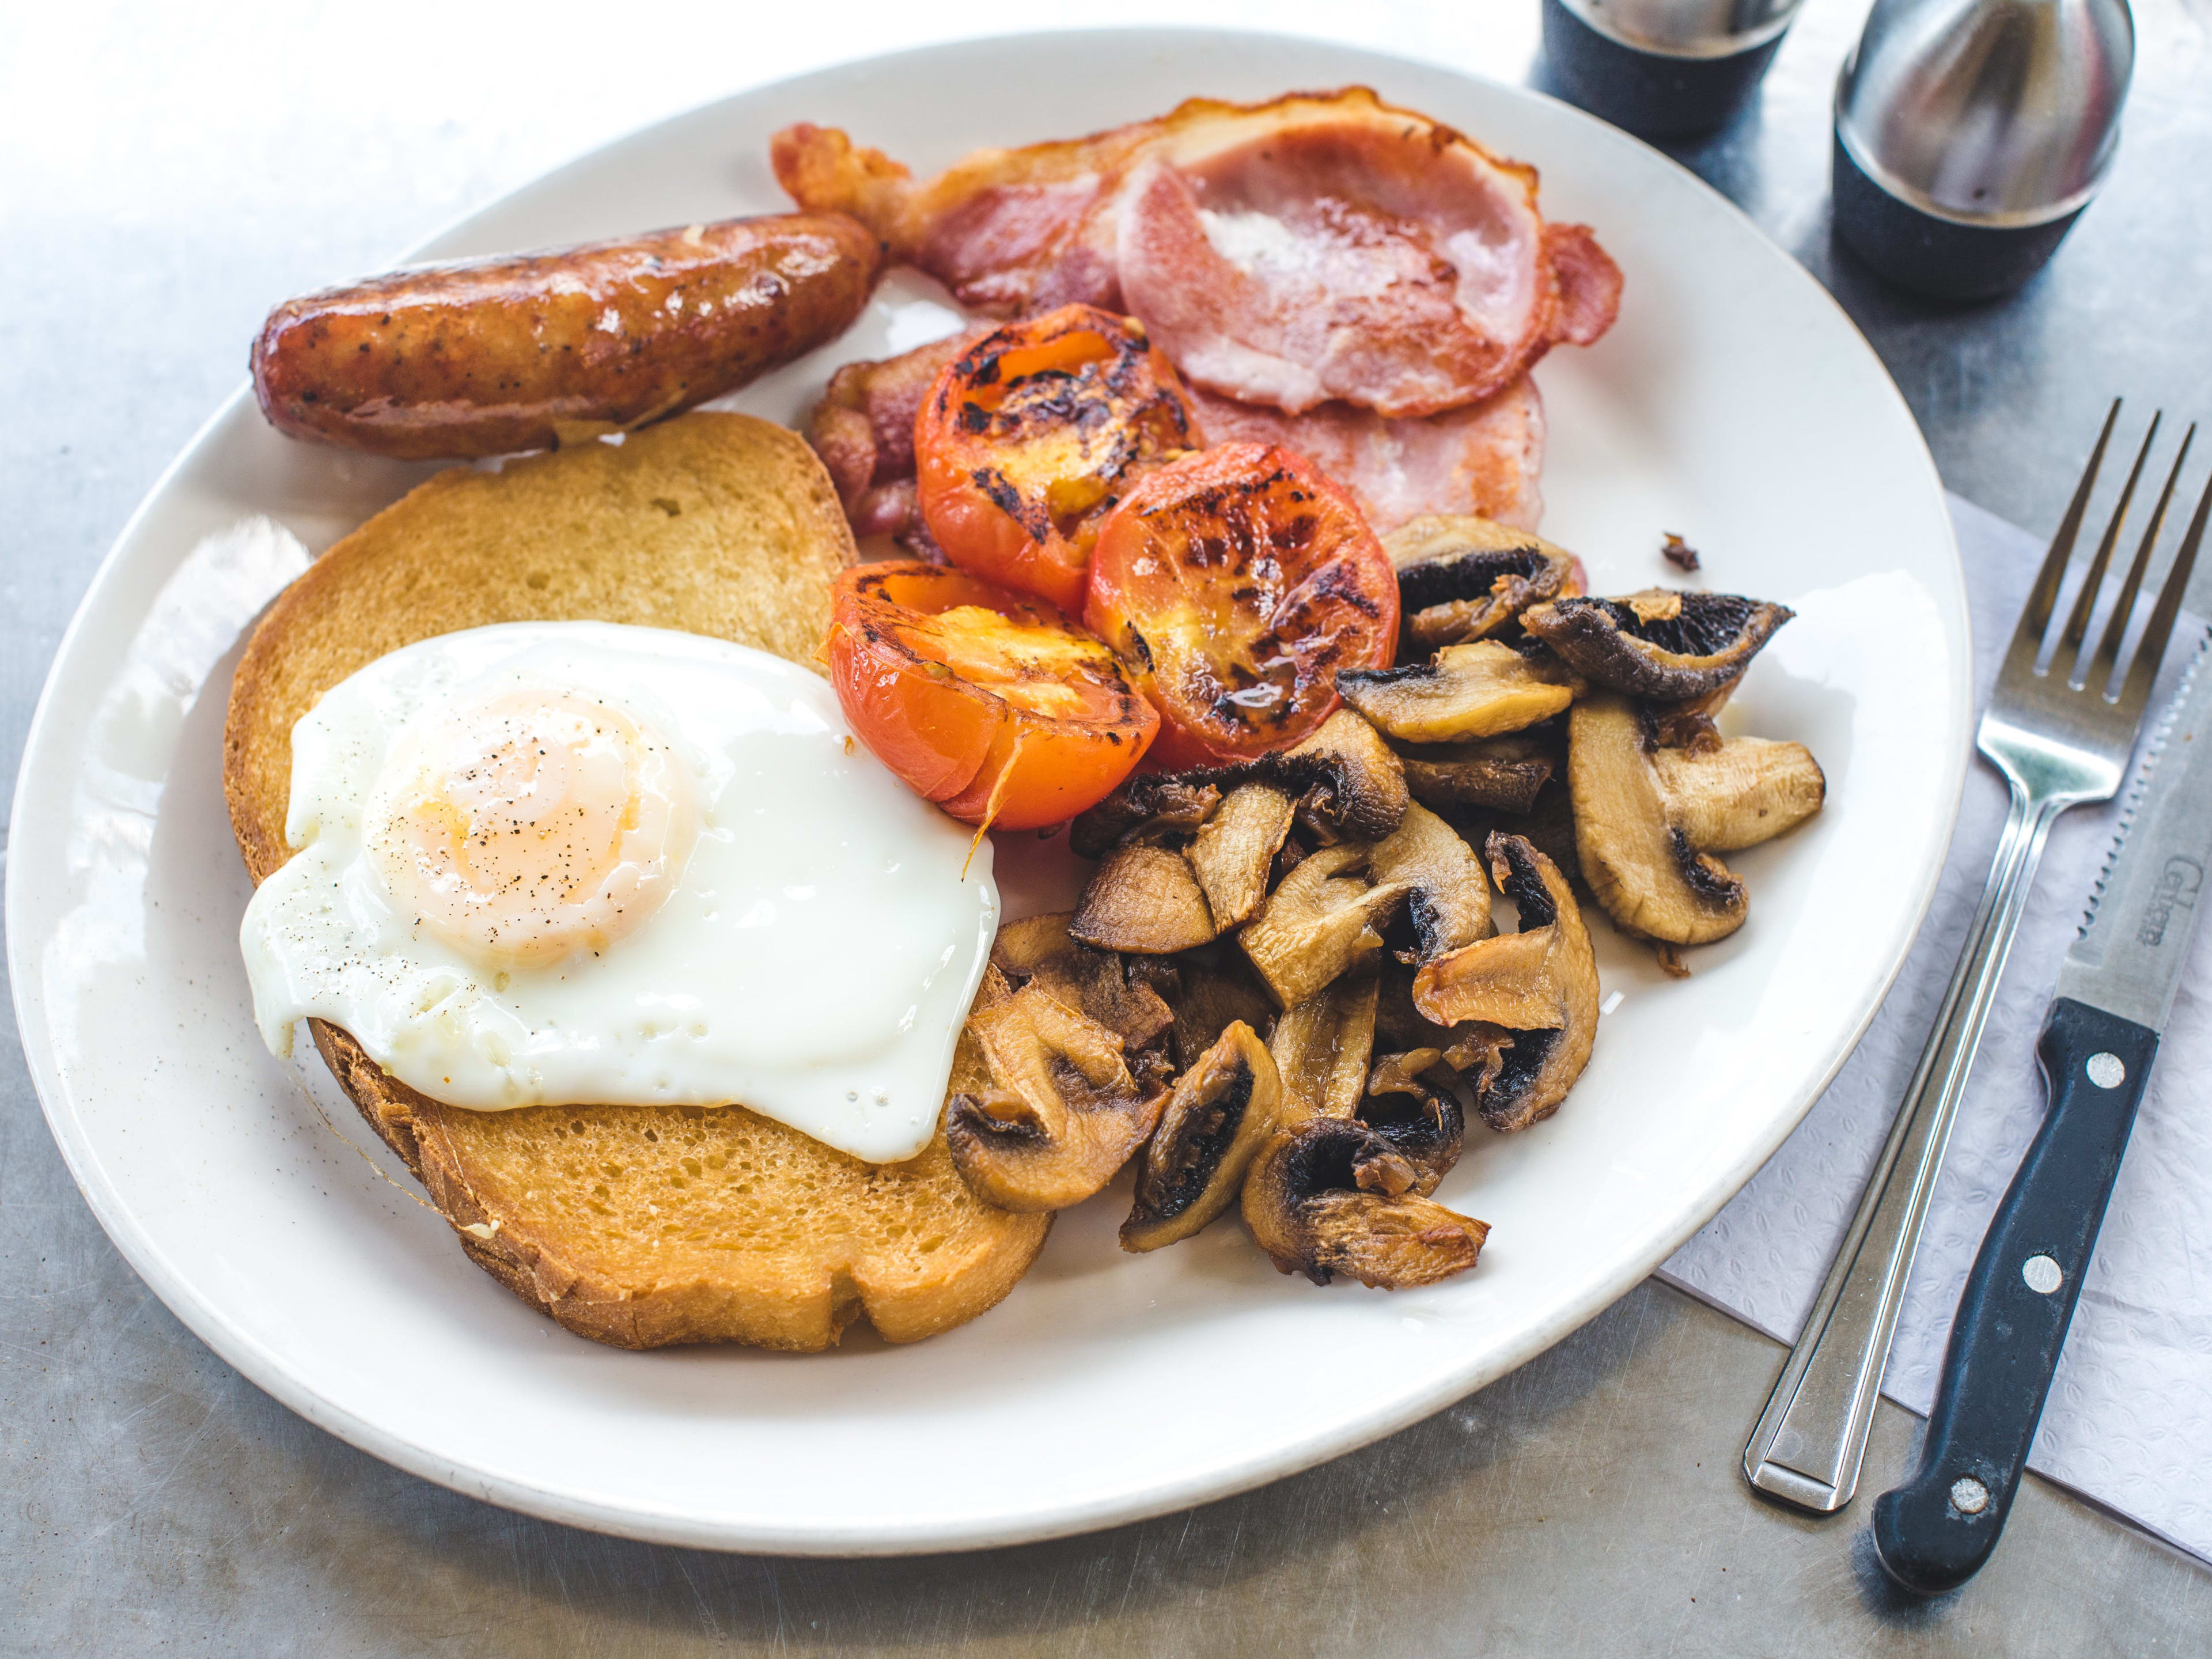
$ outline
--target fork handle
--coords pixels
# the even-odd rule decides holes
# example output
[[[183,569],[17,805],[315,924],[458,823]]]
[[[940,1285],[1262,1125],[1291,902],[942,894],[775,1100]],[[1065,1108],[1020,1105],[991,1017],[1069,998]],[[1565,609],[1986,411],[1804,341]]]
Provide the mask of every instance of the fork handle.
[[[2053,821],[2079,798],[2033,793],[2013,776],[2011,805],[1988,879],[1932,1032],[1829,1273],[1746,1448],[1743,1468],[1754,1488],[1806,1510],[1828,1514],[1847,1504],[1855,1491],[1881,1382],[1935,1182],[1982,1033]]]

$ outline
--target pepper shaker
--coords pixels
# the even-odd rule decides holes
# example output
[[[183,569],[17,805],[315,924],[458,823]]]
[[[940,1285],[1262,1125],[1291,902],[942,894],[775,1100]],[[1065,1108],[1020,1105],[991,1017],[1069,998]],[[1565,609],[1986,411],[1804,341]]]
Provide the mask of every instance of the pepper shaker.
[[[2134,53],[2134,27],[2127,0],[1876,0],[1862,39],[1841,71],[1836,100],[1833,169],[1834,225],[1840,238],[1883,277],[1922,293],[1952,299],[1993,298],[2021,284],[2045,263],[2102,182],[2113,160]]]
[[[1545,58],[1565,93],[1584,108],[1644,137],[1672,137],[1708,131],[1723,124],[1741,106],[1766,70],[1802,0],[1542,0]]]

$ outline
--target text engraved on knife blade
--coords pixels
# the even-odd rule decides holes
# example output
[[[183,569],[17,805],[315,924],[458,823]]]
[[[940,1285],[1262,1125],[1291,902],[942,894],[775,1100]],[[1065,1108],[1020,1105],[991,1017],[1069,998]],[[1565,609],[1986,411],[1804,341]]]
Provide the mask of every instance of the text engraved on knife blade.
[[[2189,945],[2212,856],[2212,750],[2197,739],[2212,737],[2212,674],[2203,672],[2208,641],[2201,640],[2170,705],[2154,732],[2106,861],[2093,890],[2081,934],[2069,951],[2059,976],[2058,993],[2156,1030],[2162,1029],[2189,957]]]
[[[2176,855],[2168,860],[2144,905],[2136,935],[2138,943],[2153,949],[2160,945],[2176,908],[2193,912],[2203,880],[2204,868],[2194,860]]]

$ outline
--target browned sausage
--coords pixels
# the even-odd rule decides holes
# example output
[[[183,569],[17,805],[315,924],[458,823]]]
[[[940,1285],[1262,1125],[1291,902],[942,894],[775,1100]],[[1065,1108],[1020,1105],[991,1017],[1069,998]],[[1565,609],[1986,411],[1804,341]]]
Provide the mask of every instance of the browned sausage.
[[[272,312],[251,352],[255,392],[269,421],[289,434],[403,459],[477,458],[550,446],[574,422],[633,426],[720,396],[836,337],[859,316],[881,266],[882,249],[870,231],[841,214],[799,214],[732,220],[568,249],[402,271],[288,301]]]

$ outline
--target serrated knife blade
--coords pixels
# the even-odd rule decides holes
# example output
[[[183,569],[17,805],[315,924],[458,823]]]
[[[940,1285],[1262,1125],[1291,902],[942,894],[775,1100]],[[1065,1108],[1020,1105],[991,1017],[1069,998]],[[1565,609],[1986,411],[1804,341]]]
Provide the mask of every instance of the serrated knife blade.
[[[2126,1018],[2156,1033],[2165,1027],[2185,966],[2198,910],[2206,901],[2207,867],[2212,867],[2212,670],[2206,667],[2209,638],[2199,642],[2172,704],[2154,735],[2137,789],[2120,826],[2080,935],[2066,953],[2056,993]]]

